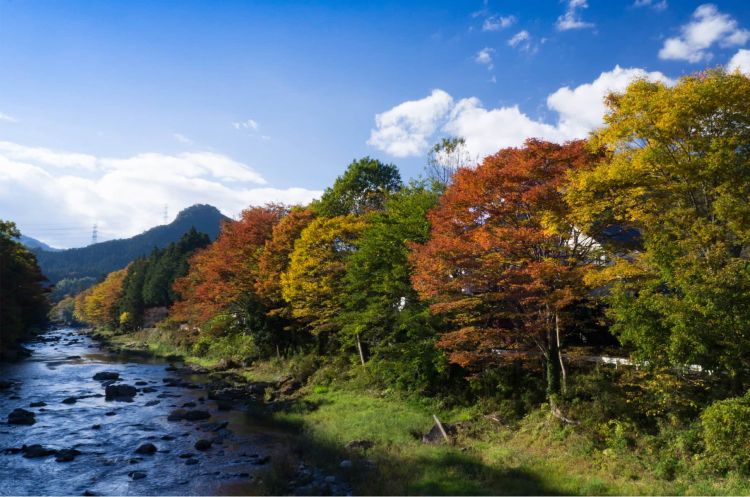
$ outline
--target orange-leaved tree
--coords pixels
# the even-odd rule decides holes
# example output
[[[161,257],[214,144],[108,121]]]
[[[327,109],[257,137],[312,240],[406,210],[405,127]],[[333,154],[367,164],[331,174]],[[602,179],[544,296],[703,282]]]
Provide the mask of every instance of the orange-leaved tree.
[[[283,205],[270,204],[265,206],[246,209],[238,221],[229,221],[224,224],[218,237],[210,246],[196,253],[189,261],[189,270],[187,275],[175,281],[174,288],[180,299],[172,306],[171,317],[175,321],[188,323],[194,326],[201,326],[217,316],[232,316],[232,325],[242,325],[246,318],[248,301],[254,301],[254,290],[258,272],[258,259],[266,241],[271,237],[273,227],[288,211]]]
[[[119,321],[119,305],[123,290],[123,282],[129,268],[125,268],[108,274],[104,280],[86,291],[80,294],[76,301],[74,314],[77,320],[96,326],[117,326]]]
[[[472,370],[505,360],[544,358],[547,372],[548,395],[555,395],[565,386],[565,366],[561,351],[566,333],[575,327],[574,305],[587,297],[582,278],[587,268],[598,259],[598,246],[594,240],[578,231],[568,218],[568,208],[561,193],[569,172],[583,168],[595,158],[580,140],[562,145],[529,139],[523,148],[508,148],[488,157],[475,169],[459,169],[438,205],[429,214],[432,227],[430,241],[413,247],[412,260],[415,266],[413,283],[422,298],[430,301],[433,312],[444,314],[452,326],[440,339],[438,345],[447,351],[451,361]]]

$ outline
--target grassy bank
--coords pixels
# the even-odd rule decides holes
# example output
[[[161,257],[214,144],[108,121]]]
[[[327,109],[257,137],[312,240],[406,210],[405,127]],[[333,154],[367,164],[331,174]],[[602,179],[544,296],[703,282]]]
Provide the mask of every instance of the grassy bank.
[[[261,422],[290,433],[288,454],[275,458],[259,492],[284,493],[300,460],[341,476],[352,485],[357,494],[750,494],[750,481],[745,477],[732,474],[720,477],[698,464],[680,467],[666,474],[659,469],[660,454],[650,453],[650,445],[636,439],[635,444],[602,448],[585,428],[565,425],[549,414],[549,407],[542,405],[521,419],[507,420],[488,415],[479,407],[447,407],[434,399],[419,399],[377,389],[365,370],[355,368],[347,371],[323,367],[304,356],[258,362],[233,370],[251,381],[274,381],[291,375],[305,384],[287,408],[264,413]],[[188,363],[214,368],[224,359],[217,355],[195,356],[192,349],[177,344],[172,333],[164,330],[145,330],[123,335],[101,332],[111,345],[122,349],[144,351],[166,357],[180,357]],[[420,437],[433,427],[433,415],[457,428],[451,444],[424,444]],[[370,448],[350,447],[355,440],[373,442]],[[351,468],[340,464],[345,460],[352,461]]]

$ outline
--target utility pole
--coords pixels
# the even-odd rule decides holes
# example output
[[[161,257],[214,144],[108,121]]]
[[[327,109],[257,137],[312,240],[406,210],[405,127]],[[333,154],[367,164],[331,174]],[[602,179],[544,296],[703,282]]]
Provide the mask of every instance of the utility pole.
[[[92,235],[91,244],[96,244],[98,240],[98,228],[96,223],[94,223],[92,231]]]

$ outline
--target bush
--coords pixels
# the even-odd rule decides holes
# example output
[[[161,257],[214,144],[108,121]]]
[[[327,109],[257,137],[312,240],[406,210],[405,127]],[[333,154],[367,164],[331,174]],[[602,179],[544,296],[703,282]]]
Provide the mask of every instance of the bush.
[[[746,473],[750,470],[750,393],[742,397],[732,398],[716,402],[705,409],[701,415],[702,435],[707,458],[719,470],[736,470]]]
[[[197,356],[212,359],[230,359],[240,362],[244,362],[258,358],[258,350],[253,340],[250,336],[239,333],[217,337],[202,335],[192,346],[192,353]]]

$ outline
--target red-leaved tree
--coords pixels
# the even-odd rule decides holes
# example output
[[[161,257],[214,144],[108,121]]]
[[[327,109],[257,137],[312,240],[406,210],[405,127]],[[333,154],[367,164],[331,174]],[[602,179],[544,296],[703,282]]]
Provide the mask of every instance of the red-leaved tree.
[[[453,328],[441,336],[438,345],[447,351],[451,361],[469,369],[479,370],[488,364],[504,360],[533,359],[543,355],[546,364],[549,395],[555,394],[564,387],[565,367],[561,351],[566,333],[574,322],[575,304],[586,298],[582,277],[587,268],[597,261],[598,245],[590,238],[580,233],[568,219],[568,209],[561,194],[569,172],[584,167],[595,158],[581,140],[562,145],[529,139],[523,148],[508,148],[488,157],[475,169],[460,169],[437,206],[428,214],[432,225],[431,238],[426,244],[413,246],[412,261],[415,267],[412,282],[422,298],[431,302],[433,312],[444,314]]]

